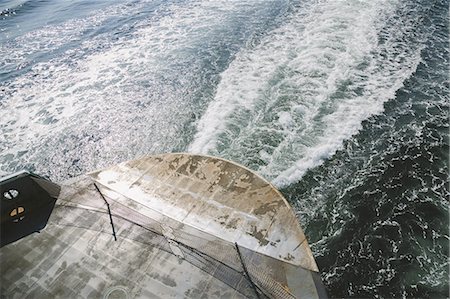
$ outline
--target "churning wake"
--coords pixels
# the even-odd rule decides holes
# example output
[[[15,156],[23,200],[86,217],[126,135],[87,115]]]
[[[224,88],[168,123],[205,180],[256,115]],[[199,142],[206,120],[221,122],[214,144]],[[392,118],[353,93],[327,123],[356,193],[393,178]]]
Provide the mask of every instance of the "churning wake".
[[[11,171],[25,167],[59,179],[148,153],[183,150],[189,136],[186,129],[207,99],[208,89],[216,81],[215,76],[223,70],[234,53],[247,38],[263,30],[280,8],[274,9],[276,1],[219,1],[170,3],[150,1],[132,1],[92,11],[83,16],[15,35],[15,30],[5,30],[0,48],[4,54],[0,61],[1,77],[0,106],[2,112],[0,144],[0,161],[3,170]],[[46,164],[55,166],[48,168]]]
[[[395,0],[365,1],[316,1],[303,5],[280,27],[269,33],[259,44],[242,51],[223,74],[214,99],[198,123],[198,132],[189,148],[193,152],[208,153],[223,156],[250,166],[281,187],[298,180],[306,171],[319,164],[341,147],[343,140],[348,139],[361,128],[361,122],[369,117],[382,111],[384,102],[393,98],[405,79],[411,75],[420,61],[421,43],[417,42],[412,46],[407,40],[407,34],[412,28],[396,15],[402,4]],[[387,36],[384,41],[380,35]]]

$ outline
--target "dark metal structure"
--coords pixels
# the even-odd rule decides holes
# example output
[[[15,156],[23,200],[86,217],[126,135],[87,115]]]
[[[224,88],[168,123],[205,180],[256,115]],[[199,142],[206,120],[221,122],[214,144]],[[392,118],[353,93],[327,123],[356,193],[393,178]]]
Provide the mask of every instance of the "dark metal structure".
[[[0,184],[0,217],[1,215],[0,247],[4,246],[43,229],[46,225],[54,207],[60,192],[60,186],[41,177],[31,173],[23,171],[1,179]]]

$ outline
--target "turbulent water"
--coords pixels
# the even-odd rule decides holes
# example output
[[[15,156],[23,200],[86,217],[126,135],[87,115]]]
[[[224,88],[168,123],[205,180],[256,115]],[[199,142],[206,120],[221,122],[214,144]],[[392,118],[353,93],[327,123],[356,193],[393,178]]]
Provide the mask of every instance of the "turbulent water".
[[[330,297],[422,298],[445,298],[449,296],[449,47],[449,2],[444,0],[213,0],[205,1],[183,0],[86,1],[50,0],[0,1],[0,175],[26,168],[57,181],[122,161],[153,153],[186,151],[221,156],[241,163],[256,171],[279,187],[294,207],[310,241]]]

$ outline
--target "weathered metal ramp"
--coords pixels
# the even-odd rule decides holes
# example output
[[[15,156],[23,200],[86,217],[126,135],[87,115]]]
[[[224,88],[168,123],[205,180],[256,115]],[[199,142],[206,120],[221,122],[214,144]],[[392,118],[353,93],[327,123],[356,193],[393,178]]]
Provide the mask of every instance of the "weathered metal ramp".
[[[303,233],[295,216],[283,196],[266,181],[247,169],[228,161],[212,157],[184,154],[164,154],[126,162],[110,168],[73,179],[62,184],[60,195],[46,228],[39,233],[31,235],[0,249],[1,291],[2,298],[48,298],[52,297],[115,298],[318,298],[323,296],[315,262]]]

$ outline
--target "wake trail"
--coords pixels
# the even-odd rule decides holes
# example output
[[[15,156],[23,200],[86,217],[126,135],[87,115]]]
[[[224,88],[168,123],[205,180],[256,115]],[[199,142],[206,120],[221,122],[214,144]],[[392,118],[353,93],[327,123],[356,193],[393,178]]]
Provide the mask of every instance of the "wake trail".
[[[223,72],[215,96],[197,125],[197,133],[188,150],[192,152],[213,154],[240,162],[257,171],[280,187],[299,180],[307,170],[320,164],[342,147],[342,142],[358,132],[362,121],[377,113],[381,113],[385,102],[395,97],[395,93],[412,74],[421,60],[420,54],[422,47],[421,38],[412,34],[415,24],[398,15],[403,5],[395,0],[379,0],[369,2],[357,1],[350,3],[342,1],[312,1],[298,8],[283,25],[267,34],[260,44],[242,50],[227,70]]]

